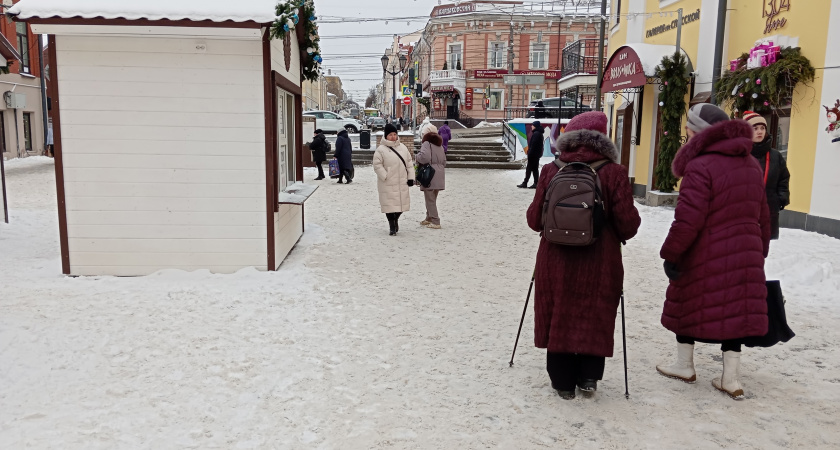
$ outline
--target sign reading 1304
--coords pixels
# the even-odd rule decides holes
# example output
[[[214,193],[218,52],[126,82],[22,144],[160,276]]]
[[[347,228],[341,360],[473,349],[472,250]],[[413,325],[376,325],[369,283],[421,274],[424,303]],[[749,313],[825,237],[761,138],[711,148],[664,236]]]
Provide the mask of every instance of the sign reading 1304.
[[[763,5],[762,17],[767,17],[764,32],[766,34],[783,27],[787,24],[787,18],[780,18],[778,17],[781,13],[790,11],[791,0],[762,0],[764,7]]]

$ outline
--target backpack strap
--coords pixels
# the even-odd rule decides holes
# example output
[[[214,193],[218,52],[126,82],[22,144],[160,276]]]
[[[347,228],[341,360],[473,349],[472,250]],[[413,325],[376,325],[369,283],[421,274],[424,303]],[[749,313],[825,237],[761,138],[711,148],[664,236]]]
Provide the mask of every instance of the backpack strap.
[[[575,162],[571,163],[564,163],[558,159],[554,159],[554,164],[562,171],[566,167],[572,165],[584,165],[591,168],[595,172],[599,171],[602,167],[611,162],[610,160],[605,159],[601,160],[591,163]]]

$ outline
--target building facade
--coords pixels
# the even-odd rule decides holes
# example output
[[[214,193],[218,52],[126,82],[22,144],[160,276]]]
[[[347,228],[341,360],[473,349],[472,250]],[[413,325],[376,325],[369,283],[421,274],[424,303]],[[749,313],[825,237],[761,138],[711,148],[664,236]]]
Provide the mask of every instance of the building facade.
[[[622,153],[622,163],[628,166],[636,195],[644,195],[654,187],[654,168],[658,155],[658,142],[662,131],[658,120],[660,83],[652,74],[664,55],[672,55],[676,49],[679,9],[683,18],[680,30],[680,46],[690,65],[691,90],[685,99],[689,105],[709,101],[715,72],[715,39],[719,34],[724,43],[720,70],[725,74],[732,61],[762,43],[801,48],[801,52],[817,70],[815,82],[798,85],[788,105],[765,113],[774,147],[785,155],[790,172],[791,204],[781,213],[782,226],[812,230],[840,237],[840,186],[837,181],[840,164],[840,138],[831,127],[840,112],[830,110],[840,108],[840,85],[837,81],[840,50],[830,44],[840,38],[840,3],[829,0],[727,0],[612,0],[611,10],[618,12],[612,16],[609,37],[609,61],[602,85],[605,93],[605,106],[610,119],[612,136]],[[634,61],[633,70],[623,71],[618,79],[610,79],[610,68],[628,65],[622,61]],[[725,9],[725,29],[718,33],[718,7]]]
[[[304,106],[303,104],[304,111],[313,110],[319,110],[327,107],[328,103],[327,98],[326,77],[322,74],[317,81],[311,81],[305,80],[302,85]]]

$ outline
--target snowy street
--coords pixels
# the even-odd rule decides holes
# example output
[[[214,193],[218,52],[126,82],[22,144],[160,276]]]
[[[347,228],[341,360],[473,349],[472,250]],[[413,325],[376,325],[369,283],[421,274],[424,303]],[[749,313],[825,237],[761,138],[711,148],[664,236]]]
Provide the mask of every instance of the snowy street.
[[[401,217],[399,236],[389,238],[387,220],[380,212],[372,167],[359,166],[352,185],[313,180],[315,171],[306,168],[306,183],[322,183],[305,207],[306,233],[277,273],[245,269],[232,276],[167,270],[141,278],[65,278],[61,273],[53,161],[34,157],[6,162],[10,225],[0,223],[0,449],[272,448],[413,449],[649,448],[752,449],[840,447],[840,240],[784,228],[767,261],[768,278],[782,280],[789,323],[798,336],[771,349],[744,349],[740,372],[747,398],[737,403],[714,389],[709,382],[722,371],[718,345],[698,344],[695,359],[698,381],[691,385],[659,376],[654,365],[672,359],[676,349],[674,336],[659,323],[667,282],[658,253],[674,214],[672,209],[641,206],[642,229],[624,250],[630,400],[625,399],[620,323],[616,328],[616,350],[594,397],[563,401],[549,385],[544,350],[533,348],[533,307],[529,306],[513,368],[508,366],[540,238],[526,226],[525,211],[535,191],[516,188],[525,171],[450,170],[446,189],[439,198],[442,230],[419,227],[425,211],[421,190],[412,190],[412,210]]]

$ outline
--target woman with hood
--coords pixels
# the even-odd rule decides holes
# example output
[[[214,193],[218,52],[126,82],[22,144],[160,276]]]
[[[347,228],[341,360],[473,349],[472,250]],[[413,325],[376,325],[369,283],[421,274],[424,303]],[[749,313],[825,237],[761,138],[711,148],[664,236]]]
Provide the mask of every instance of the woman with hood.
[[[410,210],[410,189],[414,184],[414,162],[411,152],[400,142],[397,127],[388,123],[385,127],[384,135],[373,156],[373,167],[377,177],[377,183],[381,212],[385,213],[390,227],[390,235],[395,236],[399,230],[398,219],[402,213]]]
[[[585,392],[594,392],[604,372],[605,358],[613,356],[615,320],[623,288],[624,272],[620,245],[636,235],[642,219],[635,206],[627,169],[618,163],[618,150],[606,135],[607,117],[603,112],[587,112],[574,117],[567,125],[557,144],[560,161],[564,163],[582,162],[589,164],[605,160],[609,161],[597,169],[606,213],[605,224],[597,241],[588,246],[563,246],[551,243],[543,236],[538,251],[535,272],[535,346],[547,349],[547,370],[553,387],[563,399],[575,398],[575,386]],[[542,232],[542,214],[548,186],[560,169],[555,163],[545,166],[537,184],[534,199],[527,212],[528,226],[535,231]]]
[[[430,164],[435,171],[429,187],[421,186],[421,189],[424,193],[426,208],[426,217],[420,224],[432,229],[441,229],[439,214],[436,203],[440,191],[445,190],[445,177],[446,155],[445,151],[442,145],[444,142],[442,137],[438,133],[434,125],[430,124],[424,127],[421,132],[422,136],[422,144],[419,152],[417,155],[417,163],[422,164]]]
[[[338,134],[336,142],[336,148],[334,156],[338,162],[340,173],[338,181],[339,184],[343,183],[341,178],[346,178],[346,184],[352,183],[353,175],[352,152],[352,145],[346,130],[341,130]]]
[[[767,121],[760,115],[751,111],[745,111],[744,118],[753,128],[753,139],[752,156],[756,158],[763,172],[766,194],[770,213],[771,233],[771,240],[779,239],[779,214],[790,202],[789,180],[790,176],[785,160],[779,151],[771,148],[772,139],[767,132]]]
[[[768,330],[764,261],[769,252],[770,230],[769,213],[761,169],[751,155],[753,130],[744,120],[730,120],[725,112],[712,104],[697,104],[688,111],[686,130],[690,139],[677,153],[672,165],[673,174],[682,178],[674,220],[660,252],[667,276],[670,280],[661,320],[663,326],[676,334],[677,356],[674,365],[657,365],[656,370],[665,376],[691,383],[696,381],[693,355],[695,342],[720,343],[723,356],[723,375],[711,381],[714,387],[736,399],[742,399],[744,394],[738,378],[741,352],[740,338],[765,335]]]

